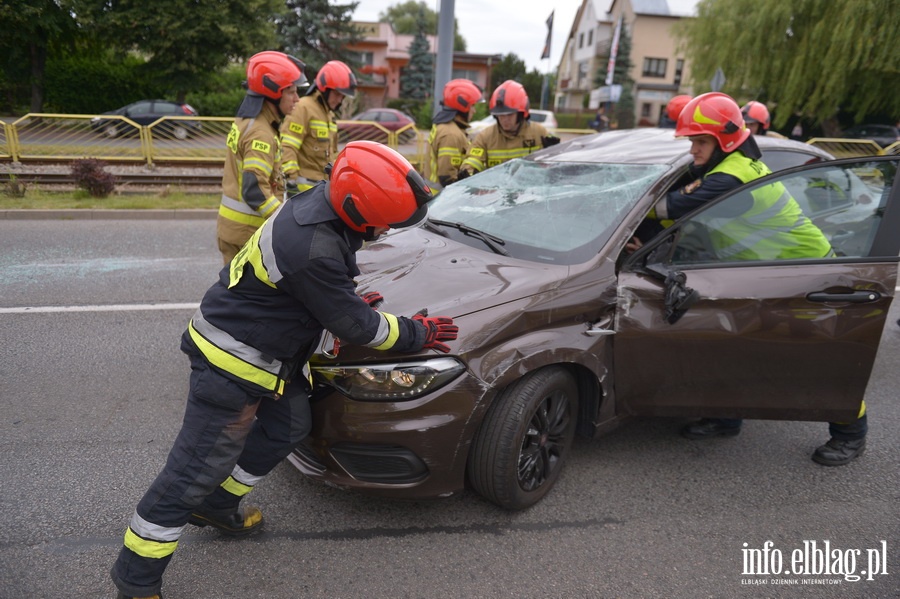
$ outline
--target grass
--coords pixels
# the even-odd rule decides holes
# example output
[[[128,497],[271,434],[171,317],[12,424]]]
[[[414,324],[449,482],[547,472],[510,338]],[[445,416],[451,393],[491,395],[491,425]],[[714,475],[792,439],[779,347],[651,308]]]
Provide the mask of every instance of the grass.
[[[23,197],[17,197],[6,189],[0,189],[0,210],[30,209],[41,210],[80,209],[215,209],[219,206],[221,194],[190,194],[177,190],[168,190],[157,193],[118,195],[114,194],[106,198],[93,198],[83,190],[56,192],[26,189]]]

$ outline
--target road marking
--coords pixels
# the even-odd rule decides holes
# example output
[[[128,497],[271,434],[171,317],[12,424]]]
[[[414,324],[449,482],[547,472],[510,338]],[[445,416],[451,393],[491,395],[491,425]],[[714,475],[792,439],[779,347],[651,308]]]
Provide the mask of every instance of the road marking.
[[[199,303],[175,303],[171,304],[133,304],[70,306],[41,306],[0,308],[0,313],[4,314],[17,313],[56,313],[79,312],[103,312],[136,311],[182,310],[195,309],[199,307]]]

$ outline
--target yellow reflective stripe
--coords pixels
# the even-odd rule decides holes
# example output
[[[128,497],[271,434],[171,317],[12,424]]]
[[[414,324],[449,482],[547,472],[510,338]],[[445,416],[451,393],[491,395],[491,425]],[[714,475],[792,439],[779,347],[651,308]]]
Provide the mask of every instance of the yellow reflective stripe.
[[[244,380],[248,381],[279,394],[283,393],[284,387],[284,381],[272,374],[253,365],[221,349],[207,340],[196,330],[192,320],[188,327],[189,333],[196,346],[211,364]]]
[[[460,156],[461,152],[459,148],[451,147],[442,147],[438,149],[438,156]]]
[[[139,536],[129,528],[125,531],[124,540],[124,546],[141,557],[157,559],[163,558],[172,555],[177,547],[178,541],[163,542],[145,539]]]
[[[260,216],[248,215],[234,210],[223,205],[220,205],[219,210],[219,215],[229,220],[243,224],[259,227],[264,223],[266,219]]]
[[[261,214],[266,218],[272,214],[281,204],[281,200],[274,196],[272,196],[263,204],[258,209]]]
[[[299,171],[299,162],[296,160],[288,160],[283,162],[283,169],[286,175],[295,171]]]
[[[252,486],[246,485],[236,480],[230,475],[221,485],[222,488],[233,495],[241,497],[249,493],[253,488]]]
[[[484,170],[484,163],[480,160],[474,158],[474,157],[470,156],[463,161],[462,165],[463,167],[467,166],[471,166],[474,170],[479,171]]]
[[[866,407],[865,400],[862,400],[860,410],[858,414],[857,419],[862,418],[866,413]]]
[[[259,246],[259,241],[264,231],[268,231],[267,226],[261,226],[250,238],[232,260],[229,266],[229,289],[233,287],[239,282],[244,270],[244,264],[250,263],[257,279],[273,289],[277,286],[270,281],[267,270],[263,263],[262,254],[261,250]]]
[[[282,139],[283,146],[290,147],[296,149],[300,149],[303,143],[302,139],[297,138],[293,136],[289,136],[285,135]]]
[[[262,159],[256,158],[249,158],[244,161],[243,166],[243,170],[248,170],[252,167],[254,167],[265,174],[268,178],[271,174],[273,169],[271,164],[266,161]]]
[[[400,331],[398,318],[392,314],[381,312],[381,316],[387,321],[388,331],[387,337],[383,343],[373,347],[377,350],[387,350],[394,346],[399,338]]]

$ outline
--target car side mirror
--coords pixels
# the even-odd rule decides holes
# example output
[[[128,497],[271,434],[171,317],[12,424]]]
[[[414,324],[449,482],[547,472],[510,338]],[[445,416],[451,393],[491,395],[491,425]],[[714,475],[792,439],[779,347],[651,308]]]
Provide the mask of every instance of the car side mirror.
[[[699,298],[699,293],[695,290],[686,286],[686,275],[680,271],[671,271],[666,275],[665,286],[665,319],[669,324],[673,324],[679,320],[683,315]]]

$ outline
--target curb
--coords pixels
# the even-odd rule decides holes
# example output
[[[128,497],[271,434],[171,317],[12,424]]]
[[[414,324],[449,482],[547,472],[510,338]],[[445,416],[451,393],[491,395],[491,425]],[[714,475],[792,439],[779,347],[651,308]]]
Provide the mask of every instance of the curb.
[[[25,209],[12,209],[8,210],[0,210],[0,220],[188,220],[215,219],[218,213],[216,209],[125,209],[120,210],[88,209],[33,210]]]

